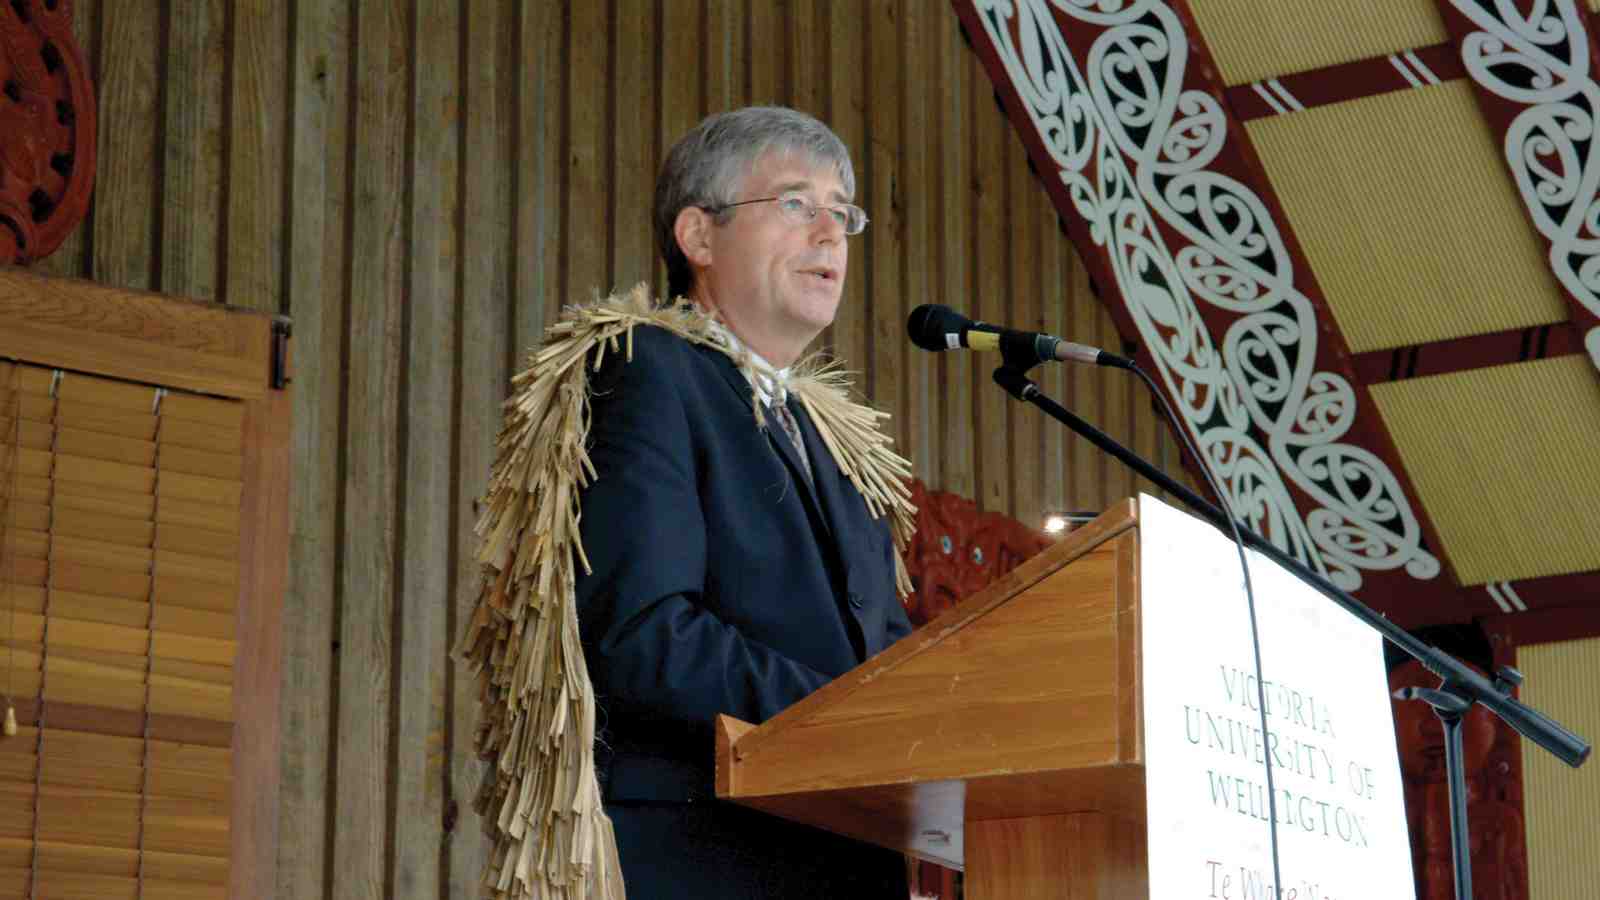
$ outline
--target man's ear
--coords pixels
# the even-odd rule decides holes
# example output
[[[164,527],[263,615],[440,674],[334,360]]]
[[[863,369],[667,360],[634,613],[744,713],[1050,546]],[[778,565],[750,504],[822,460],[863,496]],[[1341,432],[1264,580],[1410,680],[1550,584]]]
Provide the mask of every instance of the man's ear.
[[[680,248],[689,262],[697,267],[706,267],[711,265],[712,255],[710,244],[710,231],[713,226],[712,215],[705,210],[692,205],[680,210],[674,225],[674,234]]]

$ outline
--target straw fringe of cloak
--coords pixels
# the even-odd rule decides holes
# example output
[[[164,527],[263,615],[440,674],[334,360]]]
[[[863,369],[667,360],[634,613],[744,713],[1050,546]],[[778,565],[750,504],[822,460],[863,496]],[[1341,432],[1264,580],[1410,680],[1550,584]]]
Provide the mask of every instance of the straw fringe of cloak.
[[[752,364],[748,354],[731,348],[706,312],[687,302],[657,308],[642,283],[630,292],[566,309],[532,356],[530,366],[514,378],[486,497],[476,526],[483,577],[477,607],[454,653],[478,679],[480,706],[475,739],[480,756],[491,762],[474,804],[494,842],[483,882],[485,896],[510,900],[623,900],[625,894],[611,823],[604,813],[594,766],[595,697],[583,658],[575,606],[576,565],[589,566],[579,538],[579,494],[597,475],[585,448],[590,422],[589,373],[611,352],[631,357],[633,328],[662,327],[688,341],[721,349],[749,374]],[[867,502],[873,517],[889,516],[896,547],[897,584],[902,598],[912,589],[902,558],[915,525],[907,484],[912,470],[878,426],[889,415],[850,400],[847,374],[815,354],[792,368],[789,388],[809,413],[834,460]],[[766,427],[763,408],[751,392],[756,427]]]

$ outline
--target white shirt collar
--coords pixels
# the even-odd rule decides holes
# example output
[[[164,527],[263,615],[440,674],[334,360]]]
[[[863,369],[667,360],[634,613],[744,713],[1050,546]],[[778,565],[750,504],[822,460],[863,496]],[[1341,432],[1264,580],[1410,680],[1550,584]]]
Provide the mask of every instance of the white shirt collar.
[[[782,404],[787,403],[790,367],[774,368],[766,359],[743,343],[733,332],[720,322],[714,320],[711,325],[724,339],[737,357],[747,359],[750,365],[741,367],[761,404],[770,405],[774,402]]]

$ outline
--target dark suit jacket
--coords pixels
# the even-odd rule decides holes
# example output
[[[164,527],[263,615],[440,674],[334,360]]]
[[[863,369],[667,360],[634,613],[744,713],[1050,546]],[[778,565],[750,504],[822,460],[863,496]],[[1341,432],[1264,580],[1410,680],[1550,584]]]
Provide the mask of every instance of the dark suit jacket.
[[[763,431],[753,421],[750,384],[727,356],[652,327],[636,328],[631,363],[614,354],[591,380],[593,395],[590,453],[599,476],[581,497],[583,545],[594,571],[577,579],[580,632],[601,712],[597,757],[608,813],[613,817],[630,898],[864,898],[902,900],[907,894],[899,855],[741,809],[714,798],[712,722],[720,712],[759,724],[911,631],[894,583],[893,545],[886,522],[874,518],[827,452],[798,402],[793,402],[814,473],[815,491],[808,485],[786,435],[776,422]]]

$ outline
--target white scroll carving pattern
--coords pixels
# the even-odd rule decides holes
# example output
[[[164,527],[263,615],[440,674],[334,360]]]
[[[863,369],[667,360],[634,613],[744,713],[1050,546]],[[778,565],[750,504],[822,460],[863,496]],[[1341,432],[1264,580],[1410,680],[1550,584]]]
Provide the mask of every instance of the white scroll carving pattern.
[[[1295,288],[1293,266],[1276,224],[1259,198],[1245,185],[1211,168],[1227,138],[1225,115],[1211,95],[1182,89],[1189,44],[1176,14],[1156,0],[975,0],[979,16],[1092,241],[1107,252],[1122,298],[1231,510],[1280,547],[1350,591],[1362,585],[1361,572],[1401,569],[1418,580],[1437,577],[1441,565],[1421,544],[1421,527],[1394,475],[1381,459],[1360,446],[1341,442],[1356,417],[1356,393],[1341,375],[1314,370],[1318,332],[1312,303]],[[1053,12],[1103,30],[1079,69]],[[1217,346],[1200,316],[1197,300],[1237,315]],[[1312,499],[1313,508],[1302,518],[1290,493],[1289,483]],[[1157,225],[1180,235],[1175,254]]]
[[[1591,76],[1588,39],[1580,12],[1573,0],[1536,0],[1526,14],[1508,0],[1452,0],[1452,5],[1480,29],[1462,40],[1462,56],[1469,75],[1481,88],[1522,107],[1504,136],[1504,151],[1517,187],[1538,230],[1551,242],[1549,259],[1552,271],[1575,302],[1600,319],[1600,145],[1595,118],[1600,114],[1600,88]],[[1591,361],[1600,368],[1600,326],[1592,326],[1583,337]]]

